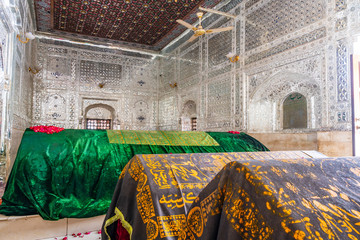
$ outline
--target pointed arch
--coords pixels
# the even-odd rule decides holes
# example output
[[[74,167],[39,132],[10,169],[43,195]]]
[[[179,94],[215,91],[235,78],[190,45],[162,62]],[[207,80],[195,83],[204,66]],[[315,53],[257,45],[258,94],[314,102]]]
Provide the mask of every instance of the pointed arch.
[[[115,110],[112,106],[104,104],[93,104],[86,107],[84,116],[85,118],[85,128],[92,129],[113,129],[113,127],[115,116]]]
[[[306,103],[307,119],[307,128],[315,128],[319,126],[321,121],[321,114],[322,105],[320,87],[316,80],[304,74],[286,71],[280,71],[269,77],[252,92],[249,97],[248,122],[248,127],[249,131],[260,132],[271,132],[285,129],[282,116],[284,115],[283,108],[283,104],[286,98],[292,93],[298,93],[302,95],[307,99]]]
[[[196,105],[195,101],[191,100],[189,100],[185,102],[182,108],[181,115],[181,127],[182,131],[196,131],[197,129],[197,112]]]

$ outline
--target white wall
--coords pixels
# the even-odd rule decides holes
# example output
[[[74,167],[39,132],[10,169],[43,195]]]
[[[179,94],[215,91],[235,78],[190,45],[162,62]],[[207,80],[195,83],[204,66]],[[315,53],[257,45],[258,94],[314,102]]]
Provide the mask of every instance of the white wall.
[[[32,119],[31,102],[32,96],[33,78],[32,74],[28,72],[28,67],[33,67],[34,59],[33,60],[35,42],[31,41],[25,44],[21,42],[16,38],[17,34],[23,35],[26,32],[34,32],[34,25],[28,1],[14,0],[16,1],[0,1],[0,8],[1,18],[0,25],[0,35],[2,59],[0,79],[2,89],[1,94],[2,101],[1,112],[1,148],[6,151],[7,158],[6,173],[8,175],[17,151],[18,145],[22,136],[24,129],[30,125]]]
[[[252,132],[281,132],[342,131],[351,131],[351,122],[350,55],[352,51],[352,42],[356,40],[354,36],[360,32],[358,11],[360,7],[359,1],[324,0],[304,1],[258,0],[254,1],[243,1],[235,6],[229,4],[219,9],[237,15],[236,20],[229,20],[224,17],[212,16],[204,20],[204,28],[234,26],[233,31],[203,36],[191,43],[183,43],[168,53],[161,61],[162,71],[165,77],[160,84],[160,104],[167,105],[166,110],[162,112],[164,120],[159,126],[170,126],[179,128],[175,121],[181,117],[181,109],[186,101],[191,100],[196,101],[198,112],[198,130],[217,131],[238,130]],[[299,92],[307,98],[308,106],[308,129],[282,130],[282,104],[285,97],[292,92]],[[230,63],[225,56],[231,50],[240,55],[240,62]],[[168,87],[168,82],[177,82],[178,87],[174,90]]]
[[[37,48],[37,63],[42,70],[35,76],[33,100],[33,125],[54,125],[67,128],[85,128],[86,111],[93,106],[104,105],[114,110],[114,129],[149,130],[155,130],[157,125],[158,109],[158,93],[157,78],[158,66],[157,61],[148,55],[134,54],[112,50],[51,40],[41,39]],[[98,108],[98,117],[104,116],[107,110]]]
[[[237,130],[258,133],[294,133],[324,131],[351,131],[350,72],[350,55],[353,51],[353,43],[360,32],[360,3],[355,0],[321,0],[307,1],[259,0],[231,1],[219,9],[237,15],[235,20],[215,15],[205,15],[203,23],[204,28],[235,26],[232,31],[203,36],[191,43],[179,44],[182,39],[163,50],[163,56],[155,59],[145,55],[42,39],[23,44],[17,41],[15,36],[18,32],[35,30],[27,1],[16,0],[14,6],[4,5],[7,1],[1,1],[0,36],[4,63],[0,75],[2,91],[1,126],[2,144],[12,142],[12,157],[16,151],[22,133],[26,127],[38,124],[56,125],[68,128],[83,128],[86,108],[93,105],[104,104],[115,110],[114,119],[116,129],[171,130],[181,130],[182,111],[186,102],[193,101],[196,105],[198,130],[215,131]],[[290,92],[299,92],[308,99],[308,129],[282,130],[282,102]],[[240,55],[240,61],[232,64],[225,56],[230,50]],[[26,70],[37,65],[41,71],[35,76]],[[169,83],[177,83],[177,87],[171,87]],[[101,89],[100,83],[105,84]]]

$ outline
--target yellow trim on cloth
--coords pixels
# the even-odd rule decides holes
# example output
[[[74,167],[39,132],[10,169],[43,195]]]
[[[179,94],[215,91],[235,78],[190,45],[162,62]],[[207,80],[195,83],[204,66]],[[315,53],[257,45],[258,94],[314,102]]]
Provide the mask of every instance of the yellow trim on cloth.
[[[210,135],[205,132],[199,131],[154,131],[120,130],[107,130],[107,133],[110,143],[119,144],[126,144],[149,145],[159,145],[182,146],[220,146]]]
[[[129,233],[130,239],[131,240],[131,238],[133,230],[130,224],[125,220],[124,216],[120,210],[116,207],[115,208],[114,213],[116,214],[105,222],[104,229],[106,236],[107,234],[108,240],[112,240],[107,232],[107,227],[114,223],[115,222],[120,219],[122,225],[127,231]]]

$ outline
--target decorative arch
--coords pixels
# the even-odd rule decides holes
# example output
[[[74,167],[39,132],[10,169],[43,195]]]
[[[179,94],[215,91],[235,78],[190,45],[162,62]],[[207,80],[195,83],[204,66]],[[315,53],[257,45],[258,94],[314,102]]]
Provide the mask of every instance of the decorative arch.
[[[96,123],[94,122],[101,124],[100,128],[96,128],[97,129],[106,129],[108,128],[113,129],[114,122],[115,116],[115,109],[111,106],[104,104],[93,104],[86,107],[84,113],[84,120],[85,118],[84,128],[88,128],[88,124],[91,123]],[[90,128],[90,129],[94,129],[94,128]],[[94,121],[89,121],[92,120]]]
[[[182,109],[181,116],[191,117],[195,117],[197,116],[196,105],[195,101],[191,100],[189,100],[185,102]]]
[[[296,73],[295,72],[281,71],[269,77],[250,94],[248,114],[248,127],[249,131],[260,132],[270,132],[282,130],[284,129],[283,117],[283,104],[286,98],[292,93],[298,93],[302,95],[307,99],[306,103],[307,115],[307,128],[315,128],[320,126],[322,105],[321,104],[321,94],[320,87],[315,79],[304,74]]]
[[[182,131],[193,131],[197,130],[197,112],[196,105],[195,101],[191,100],[189,100],[185,102],[182,108],[181,115],[181,127]]]

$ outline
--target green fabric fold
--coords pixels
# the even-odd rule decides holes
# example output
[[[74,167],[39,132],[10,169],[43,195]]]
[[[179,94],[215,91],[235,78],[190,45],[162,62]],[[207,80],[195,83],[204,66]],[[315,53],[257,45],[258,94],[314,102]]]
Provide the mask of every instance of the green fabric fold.
[[[213,152],[267,151],[268,149],[258,141],[245,133],[236,134],[217,132],[208,132],[208,134],[218,142],[221,146],[166,146],[119,144],[110,144],[105,130],[77,130],[67,129],[61,132],[53,134],[37,133],[27,128],[23,136],[13,168],[9,177],[0,208],[0,214],[11,215],[25,215],[38,214],[47,220],[57,220],[63,218],[85,218],[105,214],[110,204],[117,180],[122,170],[129,160],[136,154],[192,153]]]

